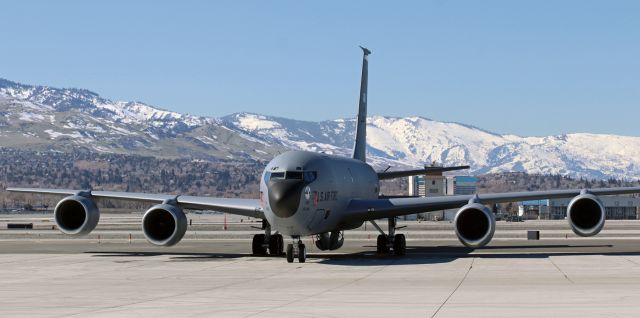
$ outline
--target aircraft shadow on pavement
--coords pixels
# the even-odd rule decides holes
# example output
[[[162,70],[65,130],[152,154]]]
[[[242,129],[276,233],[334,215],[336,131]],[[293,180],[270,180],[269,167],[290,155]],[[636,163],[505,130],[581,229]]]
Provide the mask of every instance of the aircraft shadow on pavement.
[[[383,255],[377,254],[372,246],[362,246],[369,250],[351,253],[339,253],[311,251],[306,258],[310,261],[318,260],[321,264],[341,266],[370,266],[393,265],[413,265],[447,263],[460,258],[497,258],[512,259],[523,258],[527,259],[540,258],[547,258],[551,256],[577,256],[596,255],[629,256],[640,255],[640,247],[634,251],[622,251],[614,249],[614,245],[559,245],[525,245],[503,246],[488,246],[474,250],[463,246],[408,246],[406,256]],[[135,251],[89,251],[85,253],[98,257],[136,257],[169,256],[169,261],[211,261],[225,259],[247,258],[264,259],[284,258],[284,255],[278,256],[255,256],[250,254],[232,253],[175,252]]]
[[[542,258],[547,258],[551,256],[581,256],[596,255],[627,256],[640,255],[640,247],[634,251],[627,251],[611,250],[614,245],[517,245],[513,246],[488,246],[474,250],[463,246],[430,246],[426,247],[418,246],[408,246],[406,255],[400,257],[392,255],[379,255],[374,252],[363,252],[347,254],[316,254],[308,258],[322,258],[321,263],[330,265],[357,266],[402,265],[430,264],[450,262],[460,258],[495,258],[514,259],[521,258],[525,259]]]
[[[248,254],[232,253],[209,253],[187,252],[150,252],[144,251],[145,252],[128,251],[125,252],[121,251],[89,251],[85,254],[94,254],[91,256],[100,257],[141,257],[164,256],[170,256],[170,260],[175,261],[187,261],[192,260],[196,261],[199,260],[203,261],[221,259],[231,259],[252,256]]]

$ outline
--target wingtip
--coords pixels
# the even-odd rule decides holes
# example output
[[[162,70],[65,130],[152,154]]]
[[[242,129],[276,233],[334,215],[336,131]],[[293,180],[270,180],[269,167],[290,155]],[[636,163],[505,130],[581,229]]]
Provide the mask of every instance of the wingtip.
[[[362,49],[365,56],[368,55],[370,55],[372,52],[368,49],[362,46],[358,46]]]

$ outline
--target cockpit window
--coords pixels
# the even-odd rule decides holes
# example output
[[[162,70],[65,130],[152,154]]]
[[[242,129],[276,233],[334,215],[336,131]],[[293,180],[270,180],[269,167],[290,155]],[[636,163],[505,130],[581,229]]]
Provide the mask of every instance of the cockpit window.
[[[284,172],[271,172],[267,175],[265,173],[265,181],[270,180],[284,179],[291,180],[303,180],[307,183],[313,182],[317,177],[317,172],[313,171],[288,171]]]
[[[303,172],[299,171],[287,171],[286,174],[286,179],[297,180],[302,180],[303,178]]]
[[[271,174],[270,172],[265,172],[263,178],[264,182],[267,183],[269,181]]]
[[[277,179],[284,179],[285,177],[285,173],[283,172],[272,172],[270,178],[270,180]]]

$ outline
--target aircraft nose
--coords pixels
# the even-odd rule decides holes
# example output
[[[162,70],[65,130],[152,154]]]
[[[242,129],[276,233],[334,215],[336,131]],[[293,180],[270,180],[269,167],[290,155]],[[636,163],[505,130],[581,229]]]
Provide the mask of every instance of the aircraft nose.
[[[294,215],[299,207],[301,194],[304,186],[303,180],[291,180],[281,179],[279,180],[273,180],[269,181],[268,189],[269,203],[272,211],[278,216],[284,218],[290,217]]]

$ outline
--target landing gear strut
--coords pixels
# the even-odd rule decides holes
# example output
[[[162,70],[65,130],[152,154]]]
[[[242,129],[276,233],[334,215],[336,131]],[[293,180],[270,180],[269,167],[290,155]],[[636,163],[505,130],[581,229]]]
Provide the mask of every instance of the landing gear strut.
[[[267,255],[267,249],[269,255],[274,256],[279,256],[283,254],[284,245],[283,240],[283,236],[277,233],[273,234],[271,232],[271,227],[267,221],[263,219],[262,228],[265,232],[264,234],[258,234],[254,235],[252,242],[252,254],[256,256],[262,256]]]
[[[396,218],[389,218],[388,223],[388,234],[385,234],[379,226],[374,221],[370,221],[374,226],[381,234],[377,238],[377,254],[389,254],[392,250],[394,255],[398,256],[402,256],[406,254],[406,239],[404,234],[395,234],[396,230],[401,228],[396,227]]]
[[[302,242],[299,236],[293,236],[293,243],[287,245],[286,255],[288,263],[292,263],[297,256],[297,258],[299,263],[304,263],[306,260],[306,246]]]

